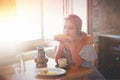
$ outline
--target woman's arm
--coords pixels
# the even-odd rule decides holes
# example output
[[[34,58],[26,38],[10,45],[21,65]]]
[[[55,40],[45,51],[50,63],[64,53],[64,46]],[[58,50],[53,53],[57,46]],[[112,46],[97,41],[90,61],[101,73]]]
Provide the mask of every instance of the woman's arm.
[[[55,50],[56,54],[55,60],[58,65],[58,59],[61,58],[64,47],[64,45],[65,44],[61,43],[57,46],[56,52]]]
[[[79,53],[83,46],[83,43],[81,39],[80,39],[76,41],[72,40],[74,41],[71,40],[71,41],[65,43],[65,45],[69,48],[67,48],[70,52],[74,61],[76,66],[81,66],[81,65],[84,61],[79,55]],[[78,46],[79,45],[81,46]],[[79,48],[78,49],[78,47],[79,47]]]
[[[79,56],[79,52],[75,49],[75,46],[71,46],[70,50],[71,50],[72,57],[74,61],[76,66],[79,67],[77,66],[81,66],[81,64],[85,61]]]

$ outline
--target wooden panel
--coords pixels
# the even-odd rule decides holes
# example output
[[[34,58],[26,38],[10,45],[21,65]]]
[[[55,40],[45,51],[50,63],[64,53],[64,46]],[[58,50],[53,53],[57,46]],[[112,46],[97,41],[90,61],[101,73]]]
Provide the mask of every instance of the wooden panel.
[[[99,54],[98,58],[99,60],[98,67],[99,71],[103,74],[105,78],[109,80],[112,79],[120,79],[120,75],[119,77],[120,73],[120,69],[119,71],[120,65],[120,36],[118,35],[100,35],[99,38]]]

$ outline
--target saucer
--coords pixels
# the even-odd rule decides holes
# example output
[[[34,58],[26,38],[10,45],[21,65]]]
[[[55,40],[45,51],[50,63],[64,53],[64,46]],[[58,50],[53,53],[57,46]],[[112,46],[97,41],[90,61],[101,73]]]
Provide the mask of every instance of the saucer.
[[[59,65],[54,66],[60,68],[65,69],[69,69],[70,67],[70,65],[69,64],[65,64],[67,65],[63,67],[59,67]]]

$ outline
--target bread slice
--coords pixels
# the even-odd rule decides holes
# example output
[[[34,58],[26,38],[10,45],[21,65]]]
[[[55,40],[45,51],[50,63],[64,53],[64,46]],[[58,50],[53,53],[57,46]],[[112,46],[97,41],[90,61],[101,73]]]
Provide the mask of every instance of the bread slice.
[[[61,42],[64,42],[69,40],[70,38],[71,40],[71,37],[65,34],[58,34],[54,36],[54,40]]]

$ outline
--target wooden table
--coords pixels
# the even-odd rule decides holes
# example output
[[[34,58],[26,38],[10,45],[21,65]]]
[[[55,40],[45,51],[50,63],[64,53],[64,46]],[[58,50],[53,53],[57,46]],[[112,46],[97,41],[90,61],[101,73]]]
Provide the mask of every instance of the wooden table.
[[[36,75],[35,69],[36,71],[36,64],[34,60],[29,60],[31,61],[27,61],[25,62],[26,66],[25,64],[26,70],[24,71],[20,70],[22,71],[20,72],[15,69],[15,72],[13,74],[7,75],[6,79],[4,80],[77,80],[74,78],[79,78],[79,80],[86,80],[87,79],[87,75],[92,72],[92,68],[80,68],[82,67],[78,68],[76,68],[76,70],[74,65],[72,66],[70,66],[70,68],[66,70],[66,73],[62,75],[54,76],[41,76],[37,74]],[[48,58],[48,60],[47,67],[50,68],[55,68],[56,62],[55,64],[55,59],[51,58]]]

